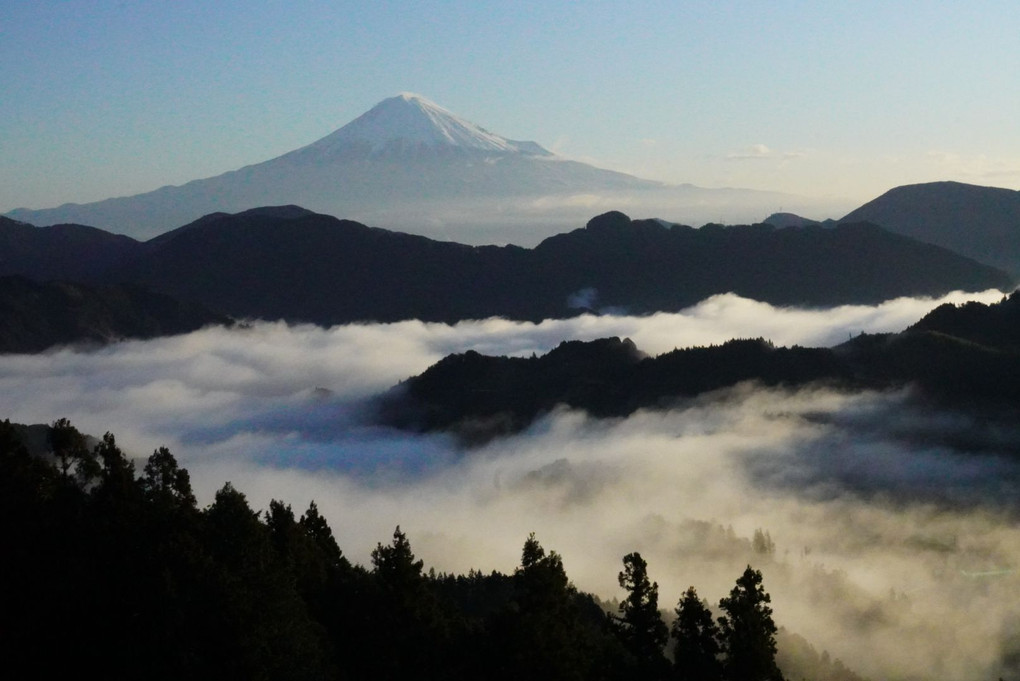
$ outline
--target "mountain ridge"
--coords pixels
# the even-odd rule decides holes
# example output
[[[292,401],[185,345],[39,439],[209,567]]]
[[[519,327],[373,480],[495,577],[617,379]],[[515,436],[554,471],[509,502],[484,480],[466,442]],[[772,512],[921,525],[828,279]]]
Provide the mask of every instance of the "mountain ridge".
[[[812,385],[848,390],[913,388],[913,400],[951,408],[972,409],[985,422],[1013,425],[1020,406],[1020,293],[1015,292],[997,304],[942,305],[900,333],[862,335],[834,348],[778,347],[761,338],[732,339],[719,345],[678,349],[653,357],[643,355],[631,340],[614,337],[587,342],[567,341],[540,357],[491,357],[472,351],[448,355],[418,375],[404,380],[376,401],[378,423],[413,431],[448,431],[471,446],[523,430],[540,417],[560,407],[582,410],[596,418],[624,417],[640,409],[665,408],[680,401],[747,382],[770,387],[797,388]],[[966,447],[977,450],[991,443],[1000,444],[992,427],[986,434],[976,430]],[[1020,457],[1020,448],[1014,446],[1010,454]]]
[[[936,244],[1020,276],[1020,191],[947,181],[897,186],[844,216],[840,221],[869,221],[906,236]]]
[[[730,293],[776,305],[808,307],[876,303],[902,296],[939,296],[954,290],[1011,289],[1014,281],[1006,274],[930,244],[921,243],[870,224],[777,228],[767,225],[689,227],[656,220],[633,220],[617,210],[595,216],[584,227],[547,238],[532,249],[509,245],[473,246],[383,229],[316,213],[296,205],[262,207],[234,214],[212,213],[146,242],[74,225],[40,228],[0,218],[0,244],[17,257],[0,260],[0,275],[29,277],[41,283],[72,280],[91,286],[133,285],[237,319],[258,319],[330,325],[359,322],[392,322],[410,319],[447,323],[495,317],[536,322],[586,313],[645,314],[680,311],[715,294]]]
[[[98,281],[103,273],[125,258],[131,257],[142,248],[141,243],[127,236],[110,233],[94,227],[72,224],[61,224],[44,227],[39,227],[0,216],[0,276],[19,274],[42,280],[64,279],[83,282]]]
[[[188,333],[210,325],[232,325],[233,321],[200,305],[185,303],[166,295],[152,292],[135,285],[92,285],[64,282],[39,283],[20,276],[0,276],[0,353],[38,353],[57,346],[78,345],[99,345],[126,339],[144,339]]]
[[[129,282],[239,318],[280,319],[329,325],[362,321],[386,322],[413,319],[451,323],[494,316],[533,321],[609,311],[637,314],[677,311],[716,294],[729,292],[776,305],[811,306],[875,303],[900,296],[941,295],[953,290],[1011,289],[1013,281],[1003,273],[950,252],[867,224],[779,229],[766,225],[736,226],[707,225],[699,229],[653,220],[633,220],[618,211],[592,217],[584,227],[550,237],[531,249],[514,246],[475,246],[382,229],[290,206],[277,206],[207,216],[144,243],[124,241],[130,248],[102,271],[88,270],[84,282],[112,284]],[[58,268],[49,263],[27,263],[0,272],[45,279]],[[60,264],[68,259],[57,245],[48,253]],[[45,236],[49,228],[30,228]]]

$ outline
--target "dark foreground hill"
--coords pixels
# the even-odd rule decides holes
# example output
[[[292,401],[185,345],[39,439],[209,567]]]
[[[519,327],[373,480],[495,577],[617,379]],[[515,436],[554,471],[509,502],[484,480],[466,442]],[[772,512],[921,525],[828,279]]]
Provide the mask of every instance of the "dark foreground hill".
[[[844,217],[841,222],[868,221],[909,237],[938,245],[1015,274],[1020,274],[1020,191],[972,185],[955,182],[934,182],[897,187],[856,209]]]
[[[1016,293],[996,305],[942,306],[900,334],[863,335],[835,348],[776,347],[764,339],[732,340],[718,346],[679,349],[656,357],[643,356],[631,341],[612,338],[590,342],[568,341],[540,358],[491,357],[472,352],[448,356],[418,376],[408,379],[380,400],[380,419],[387,424],[414,430],[452,430],[471,443],[519,430],[559,405],[580,409],[598,417],[625,416],[639,409],[668,406],[679,400],[751,380],[767,386],[798,386],[820,384],[845,389],[915,387],[918,397],[948,406],[979,407],[991,415],[1002,410],[1015,414],[1020,404],[1020,295]]]
[[[77,343],[102,343],[129,338],[143,339],[191,332],[204,326],[231,323],[229,318],[214,313],[199,305],[182,303],[165,295],[150,292],[133,285],[104,286],[64,283],[37,283],[22,277],[0,277],[0,353],[29,353],[42,351],[53,346]]]
[[[231,215],[213,215],[149,242],[147,251],[107,274],[107,280],[136,282],[182,299],[192,300],[232,316],[330,324],[411,319],[446,322],[497,316],[528,321],[571,316],[585,310],[614,310],[640,314],[681,309],[714,294],[728,292],[779,305],[822,306],[855,303],[875,303],[898,296],[939,295],[952,290],[1009,289],[1013,281],[1005,274],[934,246],[922,244],[870,225],[844,225],[835,229],[707,226],[699,229],[650,221],[633,221],[621,213],[609,213],[590,220],[587,227],[547,239],[534,249],[505,246],[469,246],[374,228],[286,206]]]
[[[414,555],[409,538],[397,526],[391,542],[377,544],[368,567],[350,562],[313,500],[303,514],[274,499],[265,510],[252,509],[244,493],[225,483],[212,504],[199,508],[188,471],[162,446],[136,468],[109,432],[93,443],[62,418],[51,426],[24,427],[0,420],[0,529],[5,551],[0,567],[0,610],[6,619],[0,654],[12,668],[31,669],[32,679],[74,678],[85,664],[103,668],[103,679],[233,679],[313,681],[400,679],[457,681],[517,679],[619,681],[653,678],[688,678],[709,652],[718,681],[745,681],[749,664],[794,678],[860,681],[858,677],[792,632],[776,630],[761,572],[749,565],[714,612],[723,628],[709,627],[696,639],[681,625],[668,629],[659,607],[711,619],[713,606],[699,600],[693,586],[682,595],[664,593],[661,603],[644,559],[636,552],[624,556],[628,596],[620,606],[611,606],[573,586],[560,556],[530,535],[523,544],[520,565],[510,573],[437,574]],[[772,562],[772,556],[732,532],[704,523],[699,532],[706,542],[739,560]],[[52,642],[55,629],[68,634],[55,655]],[[748,637],[758,644],[752,651],[737,644]],[[845,587],[837,574],[832,583]]]

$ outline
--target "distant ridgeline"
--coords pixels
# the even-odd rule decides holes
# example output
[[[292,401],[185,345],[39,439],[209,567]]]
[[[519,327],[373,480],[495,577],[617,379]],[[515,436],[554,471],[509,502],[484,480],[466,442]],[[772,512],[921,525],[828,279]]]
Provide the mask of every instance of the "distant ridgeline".
[[[314,502],[299,517],[285,502],[273,500],[266,511],[251,510],[245,495],[227,482],[205,509],[198,509],[188,473],[165,447],[156,450],[138,473],[110,433],[92,444],[64,418],[50,426],[23,427],[0,421],[0,534],[4,542],[4,560],[0,561],[0,608],[5,620],[0,650],[6,664],[35,678],[74,678],[86,667],[102,667],[104,679],[373,679],[519,680],[711,678],[720,681],[806,677],[858,681],[839,661],[817,653],[801,636],[778,632],[760,572],[748,565],[714,615],[692,586],[678,598],[672,628],[661,617],[656,586],[640,553],[626,554],[618,581],[628,596],[614,609],[571,585],[559,554],[544,549],[532,533],[523,543],[520,566],[511,574],[437,575],[416,558],[406,535],[397,526],[391,542],[372,550],[370,568],[350,563]],[[729,538],[734,555],[771,562],[771,539],[759,530],[752,541]]]
[[[852,211],[839,220],[814,221],[791,213],[774,213],[763,221],[778,227],[821,225],[832,227],[840,223],[868,222],[905,236],[936,245],[1004,270],[1020,278],[1020,191],[943,181],[896,187]]]
[[[842,222],[868,221],[900,234],[938,245],[1020,276],[1020,191],[952,182],[933,182],[896,187],[842,217]]]
[[[413,319],[448,322],[497,316],[524,321],[569,317],[585,311],[642,314],[683,309],[715,294],[728,292],[777,305],[823,306],[876,303],[900,296],[938,296],[953,290],[1011,289],[1014,280],[1004,273],[941,248],[896,235],[870,224],[776,228],[770,225],[685,227],[652,220],[633,221],[617,211],[596,217],[585,228],[551,237],[532,249],[509,246],[470,246],[379,229],[284,205],[236,214],[214,214],[143,243],[76,224],[39,228],[0,217],[0,276],[18,275],[42,282],[60,280],[109,285],[129,283],[232,317],[332,324]]]
[[[776,347],[764,339],[732,340],[718,346],[678,349],[653,358],[642,354],[631,341],[613,338],[587,342],[564,342],[543,357],[487,357],[471,351],[446,357],[419,376],[409,378],[379,400],[379,419],[385,423],[410,430],[451,430],[471,444],[521,430],[539,416],[560,405],[584,410],[597,417],[623,416],[642,408],[666,407],[680,399],[750,381],[769,386],[797,387],[812,383],[850,389],[914,386],[918,397],[953,406],[979,406],[991,417],[1000,409],[1014,415],[1020,404],[1020,291],[991,306],[972,302],[961,306],[942,305],[900,334],[861,335],[835,348]]]

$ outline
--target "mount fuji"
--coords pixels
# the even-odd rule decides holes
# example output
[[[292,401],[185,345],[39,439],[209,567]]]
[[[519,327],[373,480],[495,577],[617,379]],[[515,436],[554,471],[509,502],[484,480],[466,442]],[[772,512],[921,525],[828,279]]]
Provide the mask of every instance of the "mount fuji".
[[[550,235],[578,226],[594,213],[611,208],[688,223],[749,221],[780,206],[798,203],[793,196],[737,189],[704,189],[688,185],[667,185],[561,158],[534,142],[511,140],[485,130],[421,96],[407,93],[386,99],[346,125],[319,140],[278,157],[216,176],[132,196],[38,210],[18,208],[6,216],[39,226],[67,223],[84,224],[145,240],[213,212],[233,213],[261,206],[291,204],[367,224],[471,244],[504,243],[531,245]]]
[[[446,109],[423,97],[412,93],[402,93],[384,101],[342,128],[312,144],[296,151],[292,155],[319,158],[348,154],[375,156],[390,155],[405,155],[428,150],[440,150],[480,151],[499,154],[512,153],[550,157],[551,153],[535,143],[508,140],[460,118]]]

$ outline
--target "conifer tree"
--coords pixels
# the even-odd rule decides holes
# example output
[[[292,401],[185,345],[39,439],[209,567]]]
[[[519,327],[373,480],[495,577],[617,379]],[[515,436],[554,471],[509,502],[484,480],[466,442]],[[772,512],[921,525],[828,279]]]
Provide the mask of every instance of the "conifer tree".
[[[724,678],[730,681],[785,681],[775,661],[777,649],[775,638],[777,628],[772,619],[771,598],[763,588],[761,572],[748,566],[728,596],[720,600],[720,608],[725,614],[718,619],[724,656]]]
[[[658,608],[658,585],[649,580],[646,561],[636,551],[623,557],[624,569],[618,575],[619,585],[629,593],[620,605],[621,615],[618,619],[619,631],[625,647],[634,656],[637,666],[637,675],[643,678],[662,678],[668,665],[662,651],[668,640],[668,628],[661,618]]]
[[[299,525],[305,533],[316,545],[323,554],[331,568],[345,567],[347,563],[329,525],[324,517],[319,513],[317,505],[313,499],[310,503],[308,510],[299,519]]]
[[[125,515],[131,515],[129,504],[139,505],[141,501],[141,490],[135,478],[134,464],[123,452],[116,443],[114,435],[108,431],[93,449],[92,456],[97,462],[97,466],[101,462],[98,487],[94,492],[104,507],[119,506],[119,511]]]
[[[55,421],[51,426],[49,433],[49,442],[53,454],[59,462],[60,471],[66,479],[73,479],[81,489],[87,489],[100,474],[101,470],[95,454],[88,449],[85,436],[81,433],[65,417]]]
[[[143,470],[141,486],[148,499],[168,508],[185,508],[194,510],[197,502],[192,490],[189,471],[179,466],[174,456],[167,447],[158,447],[149,458]]]
[[[379,671],[380,678],[394,678],[412,669],[424,679],[437,674],[446,660],[446,629],[442,611],[429,579],[423,571],[423,561],[416,557],[404,532],[397,525],[390,545],[378,544],[371,554],[377,602],[372,612],[366,613],[369,626],[373,628],[374,650],[371,662]]]
[[[699,598],[695,589],[692,585],[683,594],[676,608],[676,619],[673,624],[671,632],[674,640],[673,678],[688,681],[719,681],[722,677],[722,666],[719,657],[720,649],[718,628],[706,603]]]
[[[423,561],[416,559],[406,535],[397,526],[393,534],[393,542],[389,545],[377,544],[377,548],[372,551],[371,558],[376,575],[384,586],[399,591],[403,591],[409,589],[416,590],[417,584],[423,577]]]

